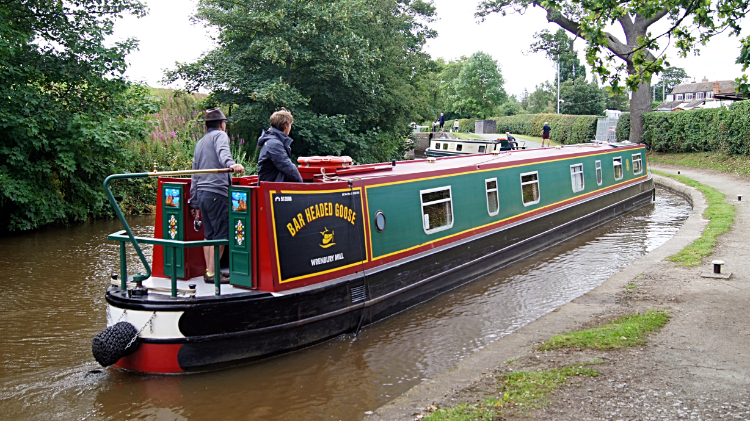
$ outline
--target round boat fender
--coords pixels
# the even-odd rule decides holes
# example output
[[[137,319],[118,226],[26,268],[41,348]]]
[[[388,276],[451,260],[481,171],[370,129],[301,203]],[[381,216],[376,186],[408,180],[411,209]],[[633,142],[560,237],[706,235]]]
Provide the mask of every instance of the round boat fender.
[[[121,358],[132,353],[138,348],[139,342],[138,331],[135,326],[127,322],[121,321],[107,328],[95,336],[92,341],[92,353],[97,362],[106,367],[115,363]]]

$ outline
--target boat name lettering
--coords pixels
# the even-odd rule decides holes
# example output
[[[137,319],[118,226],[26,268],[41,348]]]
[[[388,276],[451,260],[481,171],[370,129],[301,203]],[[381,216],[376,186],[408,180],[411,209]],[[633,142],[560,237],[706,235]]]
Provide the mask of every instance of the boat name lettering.
[[[308,223],[320,218],[329,216],[333,216],[341,218],[347,221],[353,225],[356,225],[356,219],[357,213],[353,210],[344,205],[328,202],[322,202],[309,207],[304,210],[304,219],[301,213],[294,217],[291,222],[286,225],[293,238],[298,231]]]
[[[335,261],[344,260],[344,254],[342,253],[337,253],[337,254],[311,259],[311,266],[314,266],[322,264],[329,263]]]
[[[276,196],[274,199],[275,201],[290,202],[292,201],[292,197],[290,196]]]

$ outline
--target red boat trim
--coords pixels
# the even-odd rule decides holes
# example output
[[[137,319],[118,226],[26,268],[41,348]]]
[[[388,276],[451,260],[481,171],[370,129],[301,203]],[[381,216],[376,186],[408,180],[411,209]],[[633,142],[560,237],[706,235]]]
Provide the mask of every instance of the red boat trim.
[[[123,369],[140,372],[169,374],[170,373],[180,373],[184,371],[180,366],[178,360],[178,353],[183,344],[163,344],[141,343],[133,354],[123,357],[114,365]]]

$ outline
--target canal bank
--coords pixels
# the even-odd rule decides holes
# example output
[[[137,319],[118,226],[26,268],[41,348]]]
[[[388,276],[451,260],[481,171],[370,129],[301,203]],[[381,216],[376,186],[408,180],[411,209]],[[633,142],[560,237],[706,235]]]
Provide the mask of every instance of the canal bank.
[[[747,325],[750,311],[746,304],[750,299],[750,249],[746,246],[750,228],[747,200],[750,180],[712,171],[681,168],[681,174],[727,194],[727,201],[736,207],[736,220],[730,231],[720,237],[715,252],[699,267],[680,267],[664,259],[685,247],[701,235],[707,221],[701,217],[707,205],[699,191],[660,176],[658,181],[670,189],[681,192],[693,202],[694,212],[672,239],[610,278],[599,287],[486,347],[455,365],[452,369],[423,383],[376,411],[368,420],[400,420],[420,418],[436,407],[449,407],[461,402],[472,404],[480,402],[497,390],[497,378],[510,371],[538,371],[582,362],[602,361],[595,366],[602,376],[580,380],[577,387],[563,387],[550,397],[550,403],[546,408],[529,412],[502,412],[507,419],[589,419],[675,419],[682,418],[710,419],[726,416],[750,419],[750,400],[747,395],[750,376],[750,330]],[[535,351],[534,347],[554,335],[599,325],[621,315],[647,311],[649,309],[669,310],[672,319],[660,332],[651,336],[646,346],[614,351]],[[702,274],[711,272],[710,262],[715,259],[726,261],[723,271],[734,273],[729,280],[702,278]],[[652,165],[652,169],[674,174],[678,168]],[[737,201],[737,194],[743,194],[744,201]]]

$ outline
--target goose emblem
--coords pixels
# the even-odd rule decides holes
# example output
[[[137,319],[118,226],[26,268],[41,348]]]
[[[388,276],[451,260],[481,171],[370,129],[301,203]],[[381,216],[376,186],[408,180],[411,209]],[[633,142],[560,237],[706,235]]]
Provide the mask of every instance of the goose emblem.
[[[327,228],[326,227],[324,232],[319,232],[323,235],[322,244],[320,244],[320,247],[324,248],[328,248],[334,245],[333,239],[334,235],[334,231],[329,232]]]

